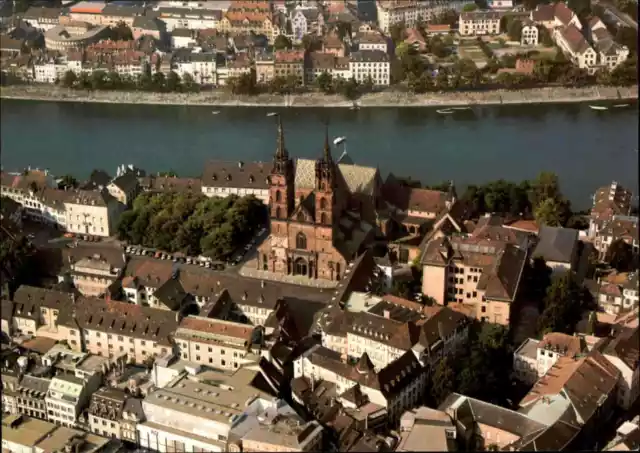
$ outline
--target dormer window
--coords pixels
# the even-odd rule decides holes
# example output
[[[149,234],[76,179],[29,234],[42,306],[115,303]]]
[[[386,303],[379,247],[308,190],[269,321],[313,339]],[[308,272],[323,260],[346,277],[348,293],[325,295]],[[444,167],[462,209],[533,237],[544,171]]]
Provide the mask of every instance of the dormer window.
[[[214,173],[212,176],[212,180],[216,181],[217,179],[217,175]]]

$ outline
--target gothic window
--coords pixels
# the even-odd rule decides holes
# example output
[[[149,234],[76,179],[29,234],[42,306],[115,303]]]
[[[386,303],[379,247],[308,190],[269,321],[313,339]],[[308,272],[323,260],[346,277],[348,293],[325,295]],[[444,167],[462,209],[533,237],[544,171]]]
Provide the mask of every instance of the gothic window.
[[[267,271],[268,269],[268,264],[267,255],[265,254],[263,254],[263,270]]]
[[[300,222],[303,222],[305,219],[305,217],[303,213],[302,212],[298,212],[297,216],[297,220]]]
[[[306,249],[307,247],[307,243],[306,236],[301,232],[299,232],[296,237],[296,248],[299,249]]]
[[[320,220],[321,224],[326,224],[327,222],[327,217],[325,213],[323,213],[325,212],[321,213]]]
[[[322,182],[320,184],[320,190],[323,191],[325,190],[325,184],[326,183]]]
[[[275,196],[275,201],[277,202],[281,202],[281,193],[280,191],[276,191]]]
[[[304,196],[301,195],[299,198],[299,204],[302,204],[304,200]]]
[[[281,216],[281,209],[278,205],[278,207],[276,207],[275,216],[276,218],[280,218]]]
[[[320,203],[320,209],[325,210],[327,209],[327,202],[325,198],[321,198]]]
[[[336,263],[335,267],[336,271],[336,280],[340,280],[340,263]]]

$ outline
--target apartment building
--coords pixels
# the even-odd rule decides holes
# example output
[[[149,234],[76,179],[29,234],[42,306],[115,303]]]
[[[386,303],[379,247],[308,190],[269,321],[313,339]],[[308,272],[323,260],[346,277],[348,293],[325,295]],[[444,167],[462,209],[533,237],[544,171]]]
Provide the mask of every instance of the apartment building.
[[[614,69],[629,57],[629,50],[627,46],[619,45],[615,40],[601,20],[595,18],[589,24],[592,42],[594,48],[598,53],[600,67],[601,66],[609,70]]]
[[[270,165],[260,162],[238,162],[210,161],[205,164],[202,176],[202,193],[209,197],[215,196],[222,197],[226,197],[232,195],[242,196],[253,195],[267,204],[269,199],[269,184],[268,180],[270,173]]]
[[[71,6],[68,10],[68,17],[72,20],[86,22],[95,25],[102,25],[103,18],[102,15],[102,10],[107,6],[106,3],[101,3],[86,1],[82,1]]]
[[[440,14],[449,9],[460,10],[462,6],[472,2],[466,1],[460,1],[456,0],[447,2],[427,0],[377,0],[376,3],[378,26],[382,32],[388,33],[392,25],[402,23],[409,28],[415,27],[419,21],[431,21]]]
[[[274,77],[280,77],[284,78],[295,77],[300,84],[304,84],[305,80],[304,75],[305,75],[304,64],[305,58],[304,51],[292,50],[284,50],[274,52]]]
[[[558,3],[544,4],[540,4],[536,6],[535,10],[531,11],[530,16],[530,20],[537,24],[541,25],[551,31],[557,28],[563,28],[571,25],[580,30],[582,28],[582,24],[576,14],[563,2],[556,2]]]
[[[303,36],[310,34],[321,36],[324,26],[324,17],[321,10],[316,7],[306,7],[302,8],[296,8],[291,14],[291,23],[294,39],[298,41],[302,40]]]
[[[101,11],[102,21],[101,25],[115,26],[121,23],[125,23],[128,27],[132,27],[136,17],[146,16],[146,7],[142,4],[136,4],[122,5],[111,3],[107,3]]]
[[[450,238],[444,237],[430,241],[425,248],[421,261],[423,268],[423,294],[434,298],[438,304],[445,304],[445,301],[464,303],[473,307],[474,316],[478,319],[505,325],[509,324],[511,305],[514,301],[527,257],[527,251],[504,240],[490,240],[460,235]]]
[[[629,216],[631,209],[631,201],[633,196],[632,192],[622,186],[614,180],[611,185],[598,188],[593,196],[593,205],[590,214],[589,236],[595,238],[599,230],[604,226],[604,222],[612,220],[614,215]]]
[[[547,373],[561,357],[577,357],[588,352],[588,348],[584,338],[560,333],[549,333],[544,336],[542,340],[529,339],[525,340],[519,348],[514,352],[514,368],[515,376],[524,383],[531,385]]]
[[[226,451],[232,427],[257,412],[260,416],[260,407],[271,406],[273,397],[250,385],[256,375],[255,371],[240,369],[231,375],[208,371],[185,376],[174,380],[166,386],[155,390],[146,397],[142,404],[146,421],[138,424],[139,446],[161,452],[180,451],[205,452],[217,452]]]
[[[29,374],[25,374],[21,379],[18,386],[18,393],[16,397],[18,412],[25,415],[43,420],[48,420],[47,406],[45,400],[51,382],[51,378],[33,376]]]
[[[68,67],[63,58],[51,57],[50,58],[42,57],[33,62],[34,80],[39,83],[55,83],[63,79],[64,75],[68,70]]]
[[[141,364],[156,355],[163,355],[172,349],[171,335],[177,327],[176,313],[166,310],[161,310],[133,305],[128,303],[89,298],[80,298],[72,310],[63,310],[58,320],[59,329],[63,331],[71,348],[76,351],[86,351],[96,355],[111,358],[126,356],[129,361]]]
[[[330,75],[334,79],[340,79],[347,80],[351,78],[351,72],[349,66],[349,57],[336,57],[333,53],[317,52],[310,52],[308,59],[308,64],[306,70],[307,75],[306,76],[307,83],[313,83],[321,74],[326,73]]]
[[[53,290],[25,285],[22,285],[14,292],[12,300],[14,308],[13,315],[13,331],[22,334],[48,337],[56,340],[63,339],[57,325],[61,310],[67,309],[74,302],[74,298],[73,294]]]
[[[210,52],[192,51],[188,53],[180,52],[175,54],[172,63],[175,67],[175,72],[183,79],[187,73],[194,78],[195,82],[202,85],[218,85],[217,74],[217,61],[218,57],[216,52]]]
[[[521,38],[521,45],[526,46],[537,46],[539,42],[539,31],[536,25],[531,20],[527,20],[522,23]]]
[[[243,1],[232,1],[227,11],[220,20],[219,30],[224,33],[247,33],[264,34],[271,43],[280,32],[274,21],[269,3],[260,1],[255,2]]]
[[[353,52],[350,57],[349,67],[352,77],[359,83],[364,83],[370,79],[375,86],[388,86],[390,83],[390,58],[388,54],[380,50],[364,50]]]
[[[110,289],[120,277],[125,267],[126,259],[123,248],[119,245],[90,243],[79,241],[72,246],[63,249],[63,266],[58,276],[59,281],[72,283],[81,295],[88,297],[100,297],[110,293]]]
[[[634,252],[638,253],[640,250],[640,243],[638,231],[639,224],[639,220],[637,216],[633,216],[613,215],[610,220],[605,220],[601,221],[593,242],[594,247],[598,252],[600,260],[604,260],[612,243],[616,241],[621,240],[630,246]]]
[[[594,70],[598,62],[598,56],[596,51],[589,44],[579,28],[572,24],[568,26],[556,28],[553,32],[552,37],[553,39],[563,52],[576,66],[582,69]]]
[[[2,414],[12,414],[14,415],[18,413],[17,394],[18,396],[18,384],[21,377],[17,371],[3,367],[0,378],[2,392],[1,402],[2,400]]]
[[[400,434],[401,438],[395,451],[400,452],[410,452],[423,450],[430,451],[439,451],[443,452],[452,451],[457,451],[457,445],[456,440],[457,434],[456,429],[449,415],[442,411],[423,406],[407,411],[402,416],[400,422]]]
[[[500,34],[500,22],[501,16],[499,13],[491,11],[474,11],[472,12],[464,12],[460,14],[459,21],[459,32],[461,36],[472,36],[495,35]]]
[[[70,375],[63,375],[52,378],[45,398],[48,420],[60,425],[71,428],[77,425],[79,416],[81,412],[88,404],[91,392],[83,379]]]
[[[115,232],[118,220],[122,211],[122,206],[117,199],[110,195],[109,192],[104,189],[100,191],[91,191],[79,190],[71,192],[65,204],[66,214],[66,227],[69,232],[83,234],[106,237],[113,235]]]
[[[519,412],[537,420],[551,422],[563,421],[574,427],[580,432],[572,449],[594,448],[597,438],[598,428],[608,421],[614,413],[614,407],[617,403],[618,385],[621,372],[599,352],[595,350],[584,356],[565,356],[558,359],[545,375],[540,378],[531,390],[519,403]]]
[[[456,349],[466,341],[468,336],[468,321],[466,316],[447,307],[433,307],[425,308],[414,302],[392,296],[385,296],[384,299],[374,305],[366,311],[346,312],[328,325],[323,336],[322,344],[346,357],[356,360],[366,353],[376,369],[382,369],[401,357],[406,351],[413,351],[423,366],[429,367],[434,366],[443,357],[454,353]]]
[[[395,423],[400,417],[404,411],[414,406],[423,396],[426,384],[426,375],[422,366],[411,350],[377,372],[365,351],[354,366],[338,353],[323,346],[315,345],[305,352],[294,361],[294,378],[305,377],[312,382],[323,380],[336,384],[338,393],[342,394],[357,384],[372,403],[387,409],[391,423]]]
[[[538,235],[538,242],[532,253],[533,258],[539,257],[544,259],[547,265],[551,268],[553,272],[566,272],[574,270],[577,266],[579,243],[579,232],[574,229],[558,227],[551,227],[544,225],[540,227]]]
[[[103,387],[91,395],[87,419],[90,432],[109,438],[123,439],[120,421],[127,397],[123,390]]]
[[[381,34],[377,32],[359,32],[355,37],[359,51],[368,50],[378,50],[383,52],[388,53],[389,50],[387,41],[385,37]]]
[[[640,362],[638,359],[640,356],[640,331],[637,326],[633,328],[624,327],[615,329],[613,335],[598,348],[607,360],[616,367],[620,374],[617,392],[617,403],[624,410],[630,410],[637,401],[640,394]]]
[[[108,192],[121,203],[126,206],[131,206],[134,200],[140,191],[137,174],[134,171],[126,171],[116,176],[106,187]]]
[[[329,33],[322,38],[322,46],[321,51],[324,53],[329,53],[334,55],[337,57],[345,57],[346,53],[346,45],[334,32]]]
[[[617,316],[636,310],[639,305],[638,272],[630,273],[612,273],[605,277],[598,280],[594,285],[595,289],[593,292],[600,309],[606,313]]]
[[[0,174],[1,180],[1,194],[10,198],[22,205],[25,209],[25,213],[29,214],[27,208],[34,208],[37,200],[37,194],[46,188],[53,188],[57,187],[54,177],[46,170],[30,169],[30,168],[21,173],[10,173],[2,171]]]
[[[249,362],[246,358],[249,353],[251,347],[255,326],[216,319],[193,316],[187,316],[180,323],[174,337],[178,352],[184,360],[216,368],[234,370]]]
[[[171,32],[179,28],[195,30],[208,29],[219,29],[221,20],[223,15],[222,11],[213,9],[174,7],[161,7],[156,11],[159,15],[159,19],[166,23],[167,31]]]
[[[23,20],[33,27],[43,32],[55,27],[59,24],[59,18],[62,12],[62,8],[49,7],[39,6],[41,7],[31,6],[23,14]]]

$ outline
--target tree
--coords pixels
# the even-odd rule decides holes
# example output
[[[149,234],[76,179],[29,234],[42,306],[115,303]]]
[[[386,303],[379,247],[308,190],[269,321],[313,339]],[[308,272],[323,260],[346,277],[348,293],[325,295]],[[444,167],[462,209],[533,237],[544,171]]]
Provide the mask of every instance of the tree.
[[[65,190],[78,188],[79,184],[76,178],[71,175],[68,174],[63,176],[62,177],[58,183],[58,188]]]
[[[326,94],[332,92],[332,75],[324,71],[318,76],[316,80],[316,84],[321,91]]]
[[[316,35],[307,34],[302,37],[302,46],[306,53],[311,52],[322,50],[322,43],[318,36]]]
[[[633,251],[632,247],[622,239],[615,239],[610,245],[606,252],[605,259],[610,265],[612,267],[620,272],[627,272],[633,270],[636,264],[637,258]]]
[[[352,35],[352,26],[350,22],[338,21],[334,26],[337,35],[340,40],[343,41],[347,38],[351,39]]]
[[[535,207],[534,214],[537,222],[542,225],[555,226],[561,226],[561,208],[557,201],[553,198],[547,198],[540,203]]]
[[[509,23],[507,32],[511,40],[514,41],[520,42],[521,38],[523,26],[521,20],[514,19]]]
[[[62,81],[63,86],[69,88],[73,88],[78,80],[78,78],[74,71],[70,70],[67,70],[64,74]]]
[[[552,38],[550,33],[546,27],[542,26],[537,26],[538,30],[539,42],[545,47],[552,47],[554,46],[554,42]]]
[[[115,41],[128,41],[133,40],[133,34],[131,29],[123,22],[119,22],[116,26],[112,27],[110,31],[111,39]]]
[[[392,25],[389,29],[389,35],[393,41],[396,45],[403,41],[406,37],[405,25],[401,22],[402,23],[397,23]]]
[[[356,99],[358,92],[358,84],[356,80],[352,78],[346,81],[339,78],[334,80],[334,91],[342,95],[347,99],[352,100]]]
[[[370,74],[365,79],[361,86],[361,91],[365,93],[367,93],[372,92],[375,86],[374,82]]]
[[[477,10],[478,8],[478,6],[474,3],[470,3],[472,4],[468,4],[464,5],[463,10],[463,12],[472,12]]]
[[[544,258],[538,256],[533,259],[531,263],[526,265],[523,272],[523,296],[528,301],[537,302],[541,313],[545,309],[544,300],[547,290],[551,283],[552,269],[546,265]]]
[[[93,90],[98,90],[103,89],[106,85],[106,72],[102,70],[96,70],[91,73],[90,79],[91,77],[91,86]]]
[[[184,73],[183,77],[182,78],[182,83],[185,90],[185,91],[190,92],[197,91],[198,87],[193,77],[190,73]]]
[[[166,86],[168,91],[173,92],[180,91],[181,87],[181,83],[179,75],[174,71],[170,71],[166,79]]]
[[[431,374],[430,389],[430,394],[432,402],[437,408],[446,398],[450,394],[455,390],[455,385],[456,377],[454,368],[450,358],[448,356],[444,356],[439,362]]]
[[[548,198],[557,198],[560,196],[559,181],[558,176],[552,172],[543,171],[538,174],[536,179],[532,181],[531,186],[530,199],[533,206],[537,205],[544,200]]]
[[[580,287],[576,282],[573,275],[569,272],[564,272],[553,276],[544,301],[544,309],[538,321],[538,330],[541,335],[551,332],[556,332],[565,333],[570,335],[574,333],[576,325],[582,318],[583,304]]]
[[[395,51],[396,57],[401,60],[409,53],[410,49],[410,47],[408,43],[402,42],[396,46]]]
[[[292,43],[290,39],[283,35],[279,35],[275,38],[274,43],[274,47],[276,50],[280,50],[289,49],[292,47]]]

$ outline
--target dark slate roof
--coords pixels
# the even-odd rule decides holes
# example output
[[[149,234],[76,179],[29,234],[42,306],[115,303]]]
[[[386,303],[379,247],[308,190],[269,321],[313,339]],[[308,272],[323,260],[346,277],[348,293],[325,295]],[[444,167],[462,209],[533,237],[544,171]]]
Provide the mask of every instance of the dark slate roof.
[[[112,182],[115,185],[123,191],[126,192],[133,190],[138,183],[137,175],[133,172],[129,171],[122,175],[115,178]]]
[[[235,187],[265,189],[269,189],[269,178],[271,167],[270,165],[262,162],[250,162],[246,163],[242,162],[210,161],[205,165],[202,178],[202,187]]]
[[[546,261],[550,261],[568,263],[571,261],[574,249],[577,245],[579,234],[578,230],[568,228],[554,227],[543,225],[540,229],[539,236],[539,241],[533,253],[533,257],[541,256]]]
[[[154,291],[154,297],[163,304],[170,310],[178,310],[185,302],[188,296],[176,274],[176,278],[171,278],[167,280]]]

